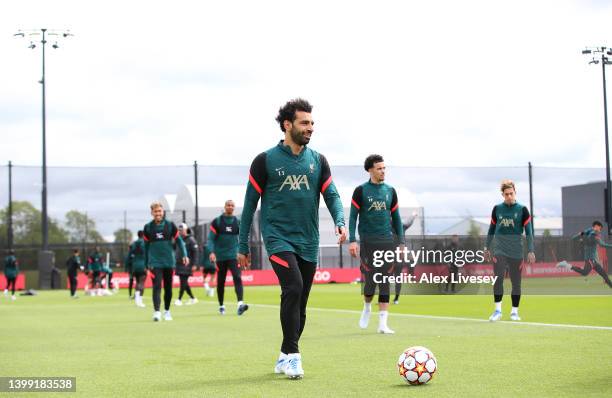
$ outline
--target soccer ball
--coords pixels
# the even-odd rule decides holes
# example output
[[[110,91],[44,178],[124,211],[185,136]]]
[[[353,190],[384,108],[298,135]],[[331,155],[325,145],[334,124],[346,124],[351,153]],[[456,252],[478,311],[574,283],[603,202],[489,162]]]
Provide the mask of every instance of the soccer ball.
[[[403,379],[410,384],[415,385],[425,384],[432,379],[437,370],[437,360],[431,351],[425,347],[415,346],[406,349],[400,356],[397,364],[399,373],[402,378]]]

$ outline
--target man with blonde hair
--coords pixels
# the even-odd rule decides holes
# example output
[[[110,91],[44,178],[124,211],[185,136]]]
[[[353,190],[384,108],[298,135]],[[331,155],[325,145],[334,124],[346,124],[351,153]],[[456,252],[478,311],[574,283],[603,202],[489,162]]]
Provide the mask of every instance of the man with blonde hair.
[[[495,309],[489,320],[493,322],[501,319],[502,315],[503,279],[507,269],[510,276],[512,287],[511,297],[512,301],[512,307],[510,319],[514,321],[520,321],[518,310],[521,294],[521,276],[523,256],[523,249],[522,234],[525,233],[527,239],[528,251],[527,259],[528,263],[535,263],[533,236],[533,229],[529,209],[516,201],[516,191],[514,182],[510,180],[503,180],[500,188],[504,201],[493,208],[485,249],[485,257],[488,261],[492,259],[494,268],[494,273],[497,278],[494,287],[494,295]],[[490,251],[491,243],[494,243],[493,256]]]
[[[164,289],[164,320],[169,321],[173,319],[170,313],[170,306],[172,298],[172,291],[173,273],[175,265],[175,255],[174,244],[177,244],[182,256],[182,261],[185,265],[189,264],[189,260],[183,240],[180,235],[177,226],[171,221],[165,220],[165,212],[161,203],[156,201],[151,204],[150,207],[153,220],[145,225],[143,231],[143,236],[145,243],[145,255],[147,268],[152,270],[153,276],[153,299],[154,311],[153,320],[157,322],[161,320],[160,306],[162,282]]]

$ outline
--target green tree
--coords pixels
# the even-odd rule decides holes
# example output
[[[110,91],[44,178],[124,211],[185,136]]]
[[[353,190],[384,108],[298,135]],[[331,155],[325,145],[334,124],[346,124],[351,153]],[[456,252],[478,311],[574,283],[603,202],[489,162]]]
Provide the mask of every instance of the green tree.
[[[121,228],[121,229],[116,230],[114,233],[114,242],[122,244],[126,246],[130,244],[133,238],[133,236],[132,232],[128,229]]]
[[[38,245],[42,244],[42,218],[41,211],[37,210],[29,201],[13,201],[13,235],[15,244],[34,245]],[[49,217],[48,222],[48,235],[50,244],[58,244],[67,243],[69,238],[68,232],[61,227],[57,220]],[[7,226],[8,206],[0,211],[0,233],[2,241],[7,241]]]
[[[481,230],[478,224],[472,219],[470,219],[470,226],[467,232],[468,238],[466,244],[466,248],[472,250],[479,250],[483,245],[481,237]]]
[[[82,213],[77,210],[71,210],[65,214],[65,224],[67,230],[68,230],[70,242],[73,243],[79,243],[83,242],[88,243],[100,243],[105,241],[101,234],[96,229],[96,223],[92,218],[88,217],[86,213]]]
[[[480,228],[474,220],[470,220],[470,226],[468,231],[468,235],[472,238],[477,239],[479,239],[481,235],[481,230]]]

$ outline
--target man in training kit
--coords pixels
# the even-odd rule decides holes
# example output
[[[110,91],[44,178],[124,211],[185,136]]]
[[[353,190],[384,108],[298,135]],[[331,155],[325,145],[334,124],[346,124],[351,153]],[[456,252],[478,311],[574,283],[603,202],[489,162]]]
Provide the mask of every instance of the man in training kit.
[[[224,213],[213,220],[210,226],[207,245],[210,253],[209,258],[211,263],[216,263],[218,269],[217,278],[217,291],[219,306],[219,314],[225,315],[224,297],[225,281],[228,269],[231,273],[238,302],[237,314],[241,315],[248,309],[248,305],[243,303],[243,286],[241,276],[241,271],[238,266],[237,260],[238,248],[238,237],[240,225],[240,221],[237,217],[233,215],[235,205],[232,200],[226,200],[224,207]]]
[[[150,207],[153,220],[144,226],[143,230],[144,234],[146,263],[147,268],[152,269],[153,275],[153,299],[154,311],[153,320],[157,322],[161,320],[160,306],[162,283],[164,288],[164,320],[171,321],[170,307],[172,298],[172,293],[173,273],[175,265],[175,253],[174,244],[178,244],[184,266],[190,263],[188,259],[184,243],[175,224],[165,219],[165,213],[161,202],[153,202]]]
[[[315,273],[319,247],[318,214],[321,193],[335,223],[339,244],[347,240],[342,205],[336,188],[332,180],[329,164],[324,156],[307,147],[313,132],[312,106],[304,99],[295,99],[285,104],[280,110],[276,119],[285,135],[278,145],[258,155],[251,164],[244,204],[240,234],[239,263],[245,268],[249,263],[249,235],[254,213],[261,197],[261,224],[263,240],[272,266],[281,286],[281,297],[280,314],[283,336],[281,352],[274,369],[275,373],[284,373],[290,378],[301,378],[304,374],[298,343],[305,326],[307,302]]]
[[[602,241],[601,236],[601,232],[603,225],[600,221],[594,221],[591,228],[589,228],[573,236],[571,240],[581,240],[584,245],[584,268],[573,266],[566,261],[562,261],[556,265],[560,268],[568,268],[586,277],[591,271],[593,268],[602,277],[607,285],[612,288],[612,283],[608,275],[601,265],[597,251],[597,245],[606,248],[612,248],[612,245]]]
[[[128,296],[131,300],[133,298],[132,293],[133,288],[135,279],[133,273],[131,260],[130,255],[131,244],[130,247],[128,251],[128,254],[124,262],[124,272],[128,273],[129,277],[128,286]]]
[[[70,288],[70,292],[71,298],[79,298],[76,294],[77,286],[77,278],[78,270],[83,268],[80,261],[79,250],[75,248],[71,256],[67,259],[66,263],[67,269],[67,274],[69,282]]]
[[[87,267],[88,271],[91,275],[91,295],[94,296],[97,294],[102,295],[100,276],[100,273],[102,269],[102,254],[101,254],[98,246],[96,246],[93,253],[88,257],[88,263]]]
[[[451,290],[451,294],[456,292],[455,283],[451,283],[451,280],[458,280],[459,272],[459,268],[454,262],[448,263],[449,275],[449,280],[446,285],[444,291],[449,293],[449,286]],[[459,250],[459,236],[455,234],[451,236],[451,241],[449,245],[446,250],[449,250],[455,253]]]
[[[12,300],[16,300],[15,292],[16,288],[16,279],[18,275],[19,271],[19,264],[17,258],[16,260],[15,251],[11,249],[8,251],[4,261],[4,273],[6,278],[7,284],[4,292],[5,296],[8,296],[10,290]]]
[[[145,307],[143,300],[144,286],[146,278],[146,252],[144,238],[144,231],[137,231],[138,239],[131,244],[129,250],[126,262],[129,266],[132,275],[136,283],[134,295],[134,299],[136,306],[143,308]]]
[[[213,278],[216,273],[216,268],[215,264],[210,261],[210,252],[207,245],[203,245],[202,254],[200,257],[200,262],[202,267],[203,285],[207,295],[210,297],[214,297],[214,289],[210,287],[209,283]]]
[[[371,304],[377,285],[379,290],[378,294],[379,320],[378,333],[389,334],[395,333],[387,325],[390,290],[389,282],[375,283],[375,274],[393,274],[394,263],[386,263],[381,266],[373,263],[374,252],[380,250],[393,252],[397,246],[398,240],[400,245],[404,244],[404,230],[399,211],[398,197],[394,188],[384,182],[386,169],[383,157],[379,155],[370,155],[365,159],[364,168],[370,175],[369,181],[355,188],[352,198],[349,225],[350,255],[354,257],[361,254],[361,270],[364,276],[363,292],[364,296],[364,308],[360,317],[359,326],[363,329],[367,328],[371,312]],[[359,221],[358,229],[360,240],[360,247],[357,245],[356,236],[358,217]]]
[[[199,301],[194,296],[190,288],[188,280],[193,273],[193,267],[197,264],[198,250],[198,245],[195,239],[191,234],[187,224],[181,223],[179,226],[179,233],[185,245],[189,259],[189,263],[185,265],[181,259],[178,244],[177,249],[176,273],[179,277],[180,281],[180,285],[179,296],[174,305],[181,306],[182,304],[182,298],[185,292],[190,298],[186,305],[196,304]]]
[[[396,263],[396,266],[394,268],[394,274],[396,277],[400,277],[405,266],[409,275],[414,275],[414,269],[416,264],[412,264]],[[403,231],[404,237],[406,232],[414,223],[418,216],[418,214],[415,210],[412,215],[407,221],[406,223],[403,223]],[[395,291],[395,295],[393,303],[396,305],[399,304],[399,297],[401,293],[402,283],[397,280],[394,284]]]
[[[521,295],[521,275],[523,256],[523,248],[522,235],[524,230],[527,239],[528,251],[527,259],[528,263],[535,263],[533,236],[533,231],[529,209],[516,201],[516,191],[514,182],[510,180],[503,180],[501,184],[501,191],[504,201],[493,208],[486,244],[484,250],[487,261],[492,259],[494,268],[494,275],[498,278],[494,284],[494,294],[495,310],[488,320],[493,321],[501,320],[502,314],[503,280],[507,269],[510,276],[512,287],[511,297],[512,301],[512,307],[510,319],[514,321],[521,321],[518,311]],[[491,259],[490,246],[494,242],[493,256]]]

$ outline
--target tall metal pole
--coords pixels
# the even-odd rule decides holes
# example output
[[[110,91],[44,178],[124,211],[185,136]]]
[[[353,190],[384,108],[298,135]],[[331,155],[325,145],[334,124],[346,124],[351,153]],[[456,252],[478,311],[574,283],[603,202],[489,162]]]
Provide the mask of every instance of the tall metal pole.
[[[9,250],[13,248],[13,229],[12,222],[13,218],[12,209],[12,163],[10,160],[8,163],[8,177],[9,183],[8,188],[9,198],[7,227],[8,225],[7,236],[7,241]]]
[[[47,204],[47,175],[46,152],[46,92],[45,69],[45,63],[46,29],[41,29],[42,33],[42,78],[40,82],[42,85],[42,251],[48,251],[48,227]]]
[[[531,219],[532,233],[535,233],[534,219],[535,219],[534,211],[533,206],[533,189],[532,170],[532,166],[531,162],[528,162],[529,180],[529,194],[530,208],[529,208],[531,215]]]
[[[42,210],[41,215],[42,251],[48,251],[49,246],[48,227],[47,194],[47,173],[46,150],[46,92],[45,57],[47,38],[52,36],[56,39],[66,38],[73,35],[68,30],[61,32],[54,30],[49,30],[45,28],[23,31],[21,30],[14,34],[15,37],[30,38],[41,36],[42,54],[42,76],[39,82],[42,87],[42,190],[41,194],[42,198],[41,203]],[[34,50],[37,46],[31,40],[29,48]],[[59,48],[57,41],[51,46],[55,49]]]
[[[607,203],[605,205],[607,206],[605,214],[607,215],[606,221],[608,229],[608,235],[610,236],[612,233],[612,213],[611,208],[612,203],[611,198],[612,198],[610,174],[610,163],[609,150],[608,129],[607,104],[606,81],[605,68],[608,61],[606,55],[605,57],[605,52],[602,51],[602,57],[601,61],[602,65],[603,89],[604,109],[605,133],[606,164],[606,187],[607,191],[606,200]]]
[[[197,161],[194,161],[194,168],[195,186],[194,191],[195,189],[195,214],[194,237],[196,241],[196,242],[200,243],[199,238],[198,240],[199,234],[199,209],[198,186],[198,166]]]
[[[124,234],[121,244],[121,259],[125,259],[124,253],[124,249],[126,249],[130,242],[129,241],[127,233],[128,233],[127,226],[127,212],[128,211],[124,210],[123,217],[123,231],[124,229],[123,236]]]

